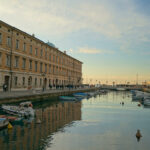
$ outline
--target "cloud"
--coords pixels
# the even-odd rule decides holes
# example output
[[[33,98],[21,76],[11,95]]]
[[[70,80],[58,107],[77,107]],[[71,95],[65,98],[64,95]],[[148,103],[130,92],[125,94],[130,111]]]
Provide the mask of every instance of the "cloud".
[[[98,54],[103,52],[100,50],[94,49],[84,48],[80,48],[79,51],[79,53],[92,54]]]
[[[144,51],[143,53],[143,51],[139,53],[142,55],[150,55],[150,51]]]
[[[95,1],[87,0],[78,1],[80,0],[73,1],[69,0],[56,0],[58,1],[50,0],[28,0],[24,1],[14,0],[12,1],[8,0],[0,1],[0,18],[5,21],[31,34],[34,33],[38,36],[47,37],[45,38],[54,37],[58,37],[63,36],[67,34],[71,34],[74,32],[79,32],[83,29],[98,33],[100,36],[103,35],[111,40],[116,40],[122,49],[127,47],[129,52],[132,46],[133,51],[137,50],[133,45],[133,41],[135,44],[137,43],[142,45],[145,42],[150,42],[150,21],[149,17],[142,14],[138,12],[136,8],[136,4],[134,0],[114,0],[113,3],[108,0]],[[99,51],[95,50],[88,50],[89,53],[101,53],[104,51]]]
[[[132,43],[129,41],[122,41],[121,43],[120,50],[124,53],[129,54],[133,54],[134,52],[134,50],[130,47],[132,47]]]
[[[4,1],[0,1],[0,17],[5,21],[13,25],[26,31],[31,33],[33,32],[36,34],[43,35],[43,34],[47,36],[61,35],[65,33],[72,32],[72,28],[76,29],[75,23],[73,19],[67,17],[66,15],[66,11],[68,10],[67,6],[62,7],[64,4],[58,2],[50,1],[42,0],[44,1],[39,0],[35,0],[31,1],[30,0],[22,1],[22,2],[17,0],[11,1],[8,0]]]
[[[98,49],[94,48],[82,47],[76,50],[71,49],[67,52],[74,54],[72,53],[77,53],[82,54],[80,53],[85,54],[113,54],[114,52],[115,51],[106,50]]]

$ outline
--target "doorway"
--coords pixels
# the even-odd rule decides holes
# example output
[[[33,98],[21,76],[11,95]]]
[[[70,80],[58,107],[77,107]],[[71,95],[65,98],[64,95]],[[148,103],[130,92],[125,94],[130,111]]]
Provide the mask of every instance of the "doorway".
[[[9,76],[5,76],[4,80],[4,84],[8,85],[7,86],[6,91],[8,91],[9,87],[9,79],[10,77]]]
[[[46,89],[47,85],[47,78],[44,78],[44,83],[43,81],[44,85],[43,88]]]

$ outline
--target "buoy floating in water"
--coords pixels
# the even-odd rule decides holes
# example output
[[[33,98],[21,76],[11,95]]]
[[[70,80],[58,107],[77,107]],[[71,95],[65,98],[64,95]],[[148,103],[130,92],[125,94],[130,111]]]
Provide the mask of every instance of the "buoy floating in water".
[[[14,127],[9,123],[7,127],[8,129],[12,129]]]
[[[138,128],[136,135],[137,141],[140,141],[140,139],[142,136],[139,129]]]

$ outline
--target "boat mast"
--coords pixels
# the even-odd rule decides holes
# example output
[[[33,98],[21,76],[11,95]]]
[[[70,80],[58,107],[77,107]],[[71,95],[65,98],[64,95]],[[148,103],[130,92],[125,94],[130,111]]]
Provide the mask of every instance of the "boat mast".
[[[138,85],[138,74],[137,72],[136,79],[136,85]]]

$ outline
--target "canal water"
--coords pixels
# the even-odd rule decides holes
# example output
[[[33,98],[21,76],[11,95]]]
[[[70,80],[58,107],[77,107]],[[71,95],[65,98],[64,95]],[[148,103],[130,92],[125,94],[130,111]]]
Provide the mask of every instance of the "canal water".
[[[46,101],[34,103],[34,108],[36,111],[36,118],[32,118],[24,120],[16,121],[13,125],[13,129],[11,130],[5,129],[0,131],[0,150],[150,150],[150,108],[139,107],[137,102],[132,102],[132,97],[130,92],[109,92],[106,94],[100,95],[87,99],[77,102],[63,102],[55,101],[52,103]],[[135,135],[138,129],[140,129],[142,137],[138,142]],[[43,122],[40,124],[36,123],[37,119],[39,119]],[[124,101],[124,105],[120,104]]]

